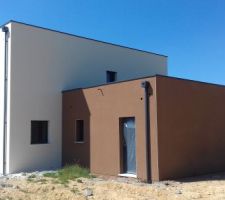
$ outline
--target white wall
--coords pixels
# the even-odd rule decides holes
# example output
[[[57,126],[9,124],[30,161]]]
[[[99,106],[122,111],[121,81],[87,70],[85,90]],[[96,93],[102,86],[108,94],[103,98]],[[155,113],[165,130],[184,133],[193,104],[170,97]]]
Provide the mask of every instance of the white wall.
[[[27,170],[49,169],[61,166],[61,124],[62,118],[61,91],[67,89],[82,87],[105,83],[106,79],[106,70],[118,71],[118,80],[122,80],[157,74],[167,74],[166,61],[166,57],[146,53],[132,50],[85,39],[29,26],[17,23],[12,23],[11,38],[11,72],[10,76],[11,80],[10,95],[10,150],[9,173]],[[30,144],[30,120],[49,120],[49,144],[35,145]]]
[[[0,31],[0,174],[4,173],[3,172],[3,133],[4,109],[4,60],[5,40],[5,33],[1,31],[1,28]]]

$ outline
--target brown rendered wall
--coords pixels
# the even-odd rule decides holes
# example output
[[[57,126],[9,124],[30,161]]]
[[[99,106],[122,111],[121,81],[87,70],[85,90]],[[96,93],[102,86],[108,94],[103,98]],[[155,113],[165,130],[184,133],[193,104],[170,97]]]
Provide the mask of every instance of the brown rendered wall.
[[[150,116],[151,130],[151,166],[152,180],[158,180],[157,141],[156,101],[155,84],[156,77],[152,78],[148,78],[130,81],[102,86],[91,88],[76,90],[63,93],[63,164],[78,162],[82,165],[89,166],[92,173],[117,176],[121,172],[120,167],[121,160],[120,157],[120,138],[119,129],[120,131],[119,120],[122,117],[135,117],[136,127],[136,146],[137,174],[138,178],[145,180],[146,178],[145,140],[144,90],[141,86],[141,81],[148,80],[151,84],[153,94],[150,97],[150,108],[151,112]],[[84,119],[85,127],[85,144],[77,144],[74,142],[75,132],[75,119]]]
[[[150,97],[150,124],[151,146],[151,172],[153,181],[169,179],[173,179],[225,170],[225,108],[224,104],[225,100],[225,87],[210,84],[159,76],[156,77],[136,80],[85,89],[76,90],[63,93],[63,164],[74,163],[79,163],[90,168],[92,173],[117,176],[121,172],[120,167],[121,161],[120,152],[119,121],[120,117],[135,117],[136,126],[137,174],[139,179],[146,180],[145,142],[144,89],[140,87],[141,81],[148,80],[152,88],[152,94]],[[75,119],[83,119],[85,124],[85,141],[83,144],[75,143]]]
[[[225,171],[225,87],[211,84],[207,84],[196,82],[165,77],[157,77],[157,103],[158,137],[159,169],[159,180],[184,177],[220,171]]]
[[[65,93],[63,95],[63,118],[62,116],[63,121],[62,144],[62,161],[64,165],[67,164],[71,164],[76,163],[81,164],[81,165],[86,167],[90,167],[90,111],[89,109],[82,90],[76,90],[78,91]],[[84,120],[84,133],[85,143],[75,143],[75,121],[76,119],[80,119]]]

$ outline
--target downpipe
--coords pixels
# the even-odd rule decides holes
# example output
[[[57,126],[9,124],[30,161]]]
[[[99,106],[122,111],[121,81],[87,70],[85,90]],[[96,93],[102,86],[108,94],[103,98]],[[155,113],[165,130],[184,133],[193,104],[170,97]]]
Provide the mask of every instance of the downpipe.
[[[150,137],[150,114],[149,103],[150,89],[151,87],[149,82],[148,81],[144,81],[141,83],[141,87],[144,88],[144,100],[145,118],[145,138],[146,144],[145,142],[146,151],[145,156],[146,154],[146,168],[147,182],[150,183],[151,183],[151,164],[150,166],[151,160],[151,155],[150,142],[151,144]]]
[[[5,34],[5,48],[4,65],[4,110],[3,133],[3,175],[6,175],[6,159],[7,137],[7,103],[8,83],[8,44],[9,28],[5,26],[3,27],[2,28],[2,32],[6,33]]]

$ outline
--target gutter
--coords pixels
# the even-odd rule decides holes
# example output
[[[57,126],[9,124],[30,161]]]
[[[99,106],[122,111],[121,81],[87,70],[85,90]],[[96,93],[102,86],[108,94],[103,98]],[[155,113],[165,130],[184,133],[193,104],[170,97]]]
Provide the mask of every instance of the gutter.
[[[151,161],[151,157],[150,142],[151,144],[150,137],[150,115],[149,102],[150,90],[151,86],[149,82],[148,81],[144,81],[141,83],[141,87],[144,88],[144,92],[145,94],[144,98],[145,108],[145,137],[146,145],[145,143],[146,149],[146,170],[147,182],[150,183],[151,183],[151,167],[150,163]]]
[[[6,158],[7,140],[7,102],[8,84],[8,44],[9,28],[5,26],[3,27],[2,28],[2,32],[6,33],[5,34],[5,56],[4,61],[5,59],[4,66],[4,113],[3,130],[3,175],[6,175]]]

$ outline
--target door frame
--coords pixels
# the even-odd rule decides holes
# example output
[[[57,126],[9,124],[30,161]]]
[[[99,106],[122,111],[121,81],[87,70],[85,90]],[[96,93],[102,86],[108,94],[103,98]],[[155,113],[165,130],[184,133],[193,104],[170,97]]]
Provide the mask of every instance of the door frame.
[[[127,174],[128,176],[128,173],[124,172],[124,162],[123,145],[123,125],[124,119],[133,118],[134,118],[135,126],[136,126],[136,120],[135,116],[127,116],[125,117],[120,117],[119,120],[119,155],[120,163],[119,161],[120,165],[120,173],[119,175]],[[136,140],[137,142],[136,131],[136,127],[135,128],[135,141],[136,149],[135,147],[136,159],[136,173],[134,174],[130,174],[136,176],[137,174],[137,144]]]

